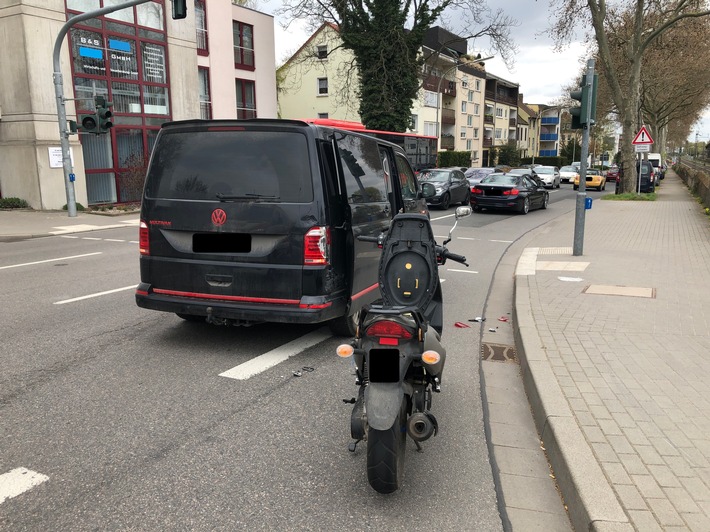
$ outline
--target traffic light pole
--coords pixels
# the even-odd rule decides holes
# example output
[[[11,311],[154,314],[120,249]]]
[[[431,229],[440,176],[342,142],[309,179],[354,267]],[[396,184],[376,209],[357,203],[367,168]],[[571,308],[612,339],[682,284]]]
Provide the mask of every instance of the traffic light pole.
[[[576,199],[575,225],[573,247],[573,256],[581,256],[583,253],[583,248],[586,201],[586,183],[587,161],[589,149],[590,130],[593,125],[592,119],[588,123],[584,124],[580,160],[580,177],[578,191]],[[590,94],[586,102],[587,108],[585,114],[587,117],[591,117],[593,113],[593,106],[591,94],[593,90],[594,70],[595,63],[594,59],[589,59],[587,63],[587,72],[585,80]]]
[[[70,28],[79,22],[139,4],[146,3],[151,0],[131,0],[121,4],[90,11],[74,16],[63,25],[55,41],[53,56],[53,76],[55,88],[55,94],[57,101],[57,111],[62,155],[68,217],[76,217],[76,199],[74,185],[74,176],[70,154],[69,137],[70,133],[67,129],[67,120],[64,94],[63,79],[60,60],[61,48],[65,37]]]

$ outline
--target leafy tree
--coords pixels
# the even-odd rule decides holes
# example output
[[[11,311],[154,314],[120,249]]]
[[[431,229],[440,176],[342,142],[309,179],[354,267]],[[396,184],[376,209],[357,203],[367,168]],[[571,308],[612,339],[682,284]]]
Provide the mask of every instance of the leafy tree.
[[[580,159],[581,150],[581,146],[578,139],[574,137],[572,137],[561,147],[560,154],[566,164],[570,164]]]
[[[492,40],[492,48],[510,60],[512,48],[507,28],[514,22],[500,10],[491,13],[483,0],[352,0],[285,0],[280,13],[308,22],[310,28],[314,29],[325,21],[336,25],[343,47],[352,51],[357,72],[359,111],[363,124],[368,128],[403,132],[410,126],[412,101],[417,98],[420,85],[420,75],[425,58],[420,53],[425,33],[449,7],[467,7],[470,23],[484,26],[474,36],[489,36]]]
[[[515,167],[520,165],[520,153],[517,149],[516,143],[515,141],[511,141],[504,145],[499,147],[498,150],[497,164],[503,164]]]
[[[551,8],[558,14],[553,30],[558,46],[570,41],[578,23],[593,28],[599,61],[598,68],[603,73],[608,83],[612,100],[617,110],[623,133],[621,150],[624,167],[635,170],[625,172],[621,187],[622,191],[635,189],[636,178],[634,160],[635,153],[631,143],[638,128],[638,119],[641,108],[641,75],[644,53],[664,33],[684,19],[704,17],[710,13],[705,4],[692,0],[636,0],[632,3],[609,3],[605,0],[551,0]],[[615,52],[621,55],[626,68],[620,69],[614,56]]]

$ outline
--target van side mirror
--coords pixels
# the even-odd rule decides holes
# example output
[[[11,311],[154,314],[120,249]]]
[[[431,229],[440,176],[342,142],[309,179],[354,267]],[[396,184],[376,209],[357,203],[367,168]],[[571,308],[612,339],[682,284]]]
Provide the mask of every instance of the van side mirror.
[[[420,189],[421,191],[421,198],[426,199],[434,197],[436,195],[436,191],[435,186],[431,183],[421,183]]]

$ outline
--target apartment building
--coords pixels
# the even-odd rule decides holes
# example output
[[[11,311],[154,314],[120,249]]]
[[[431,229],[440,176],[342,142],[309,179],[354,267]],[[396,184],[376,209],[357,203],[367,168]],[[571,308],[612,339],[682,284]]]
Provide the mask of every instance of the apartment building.
[[[136,201],[140,196],[145,166],[160,126],[166,121],[212,117],[219,118],[276,117],[275,67],[272,17],[222,0],[197,1],[184,20],[171,20],[169,0],[154,0],[74,24],[61,45],[61,69],[68,120],[78,121],[94,113],[95,97],[100,96],[113,103],[113,126],[108,133],[70,135],[76,201],[84,205]],[[0,161],[0,195],[25,199],[34,209],[61,209],[66,200],[55,92],[52,76],[46,66],[52,64],[54,42],[65,22],[74,15],[116,4],[111,0],[46,0],[40,3],[23,0],[11,0],[0,5],[0,33],[4,40],[3,59],[0,63]]]
[[[491,161],[490,149],[500,147],[516,141],[518,104],[519,85],[487,72],[486,80],[484,120],[483,157],[482,166],[489,166]]]

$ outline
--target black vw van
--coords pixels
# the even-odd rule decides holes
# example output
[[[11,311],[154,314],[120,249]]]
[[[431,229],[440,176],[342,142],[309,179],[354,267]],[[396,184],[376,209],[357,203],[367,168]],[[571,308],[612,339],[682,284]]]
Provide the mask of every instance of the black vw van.
[[[427,212],[417,181],[401,147],[363,134],[291,120],[243,120],[183,121],[164,124],[157,137],[146,177],[140,220],[140,283],[135,294],[138,307],[171,312],[187,320],[223,324],[246,325],[262,322],[311,323],[327,322],[335,333],[353,335],[356,315],[362,306],[381,297],[376,279],[380,252],[373,244],[358,241],[357,235],[379,236],[396,212]]]

